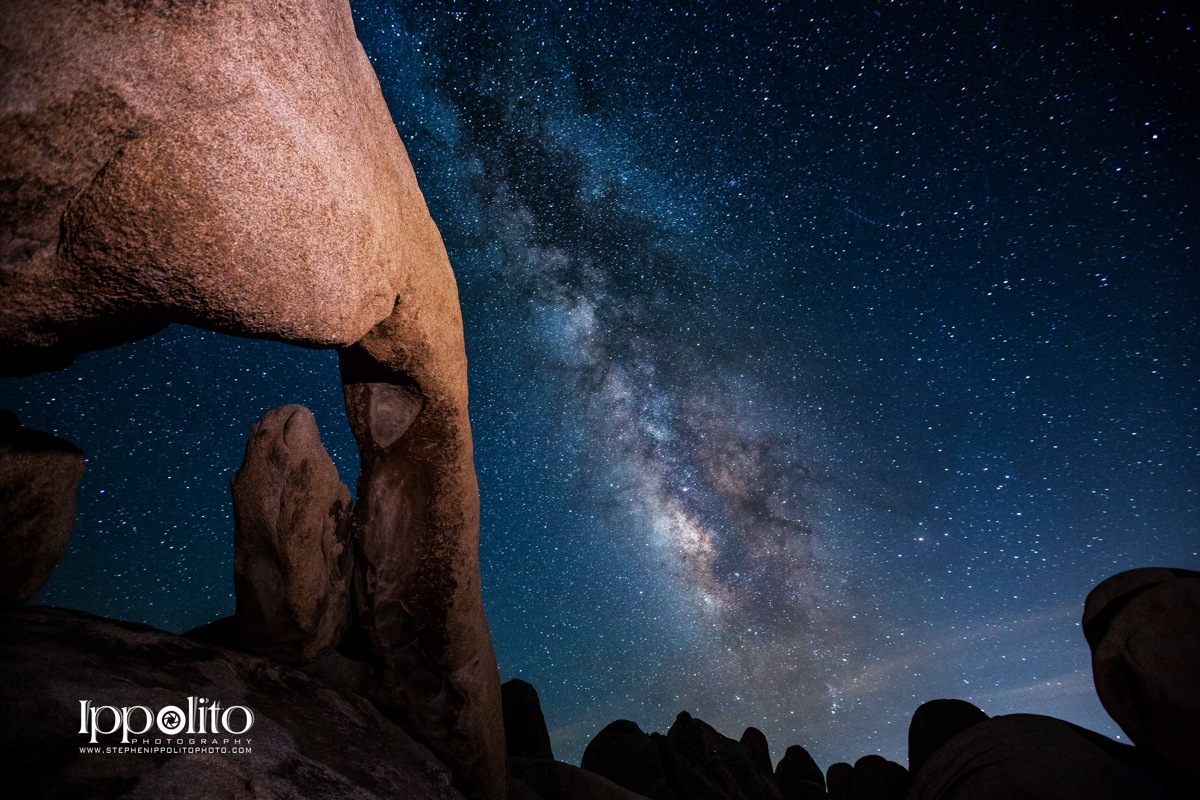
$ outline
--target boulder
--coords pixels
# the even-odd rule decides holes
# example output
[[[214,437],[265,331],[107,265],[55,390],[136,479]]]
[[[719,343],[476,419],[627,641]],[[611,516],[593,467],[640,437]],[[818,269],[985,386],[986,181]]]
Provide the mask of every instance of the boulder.
[[[506,746],[509,758],[521,758],[553,760],[551,742],[536,690],[531,684],[519,679],[513,679],[501,685]]]
[[[909,725],[908,738],[909,770],[914,776],[939,747],[958,733],[976,723],[988,719],[988,715],[968,701],[952,699],[937,699],[922,704],[914,713]]]
[[[341,693],[303,672],[252,655],[220,649],[150,628],[61,609],[29,607],[0,614],[0,706],[0,761],[7,785],[23,797],[53,797],[202,800],[217,797],[251,800],[279,797],[432,800],[463,800],[444,765],[362,697]],[[145,707],[153,713],[172,705],[188,713],[190,697],[229,710],[236,705],[250,710],[255,718],[243,734],[167,734],[157,727],[122,744],[120,732],[97,735],[98,753],[82,752],[91,743],[88,733],[81,734],[82,700],[92,709]],[[99,731],[114,727],[116,712],[99,711]],[[133,732],[145,726],[142,711],[129,714]],[[239,710],[230,720],[237,731],[248,722]]]
[[[1181,772],[1200,785],[1200,644],[1200,573],[1182,569],[1146,568],[1119,573],[1098,585],[1088,596],[1083,616],[1083,630],[1091,648],[1094,683],[1103,706],[1135,745],[1152,753],[1170,770]]]
[[[16,415],[0,409],[0,520],[0,607],[18,605],[32,597],[45,585],[66,548],[75,522],[77,489],[85,467],[83,453],[69,442],[45,432],[21,427]]]
[[[585,748],[581,763],[583,769],[607,778],[626,789],[656,800],[677,800],[677,796],[669,781],[657,740],[642,731],[636,723],[628,720],[616,720],[600,731]]]
[[[1018,714],[993,717],[968,726],[938,748],[915,776],[907,800],[1009,800],[1020,797],[1029,800],[1159,800],[1166,797],[1162,783],[1147,770],[1144,757],[1133,748],[1061,720],[1039,715]]]
[[[826,785],[829,796],[832,800],[846,800],[851,790],[851,777],[853,773],[853,766],[846,762],[837,762],[829,766],[826,772]]]
[[[821,798],[826,796],[826,786],[825,775],[806,749],[798,745],[791,745],[775,769],[775,779],[784,800],[809,800],[813,798]]]
[[[773,773],[768,740],[762,731],[754,727],[747,727],[739,741],[749,754],[753,763],[762,772],[769,775]]]
[[[908,771],[902,766],[877,755],[868,755],[861,758],[852,766],[843,762],[832,765],[827,774],[828,796],[834,800],[905,800],[910,782]]]
[[[242,648],[287,663],[304,663],[316,660],[337,645],[349,622],[349,584],[352,551],[348,540],[351,496],[321,442],[313,414],[301,405],[286,405],[268,412],[252,428],[242,464],[231,480],[235,529],[234,548],[235,590]]]
[[[681,712],[667,734],[665,743],[675,757],[666,760],[669,772],[672,764],[677,765],[672,779],[678,795],[703,800],[727,797],[749,800],[779,800],[779,791],[772,776],[759,770],[750,754],[740,742],[724,736],[703,721],[692,717],[686,712]]]

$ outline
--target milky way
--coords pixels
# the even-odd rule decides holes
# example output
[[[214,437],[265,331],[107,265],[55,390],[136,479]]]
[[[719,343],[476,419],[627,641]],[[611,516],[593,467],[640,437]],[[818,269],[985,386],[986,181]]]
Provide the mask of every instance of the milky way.
[[[1195,73],[1195,33],[1183,12],[1093,11],[1103,4],[751,2],[738,4],[354,2],[355,22],[456,268],[464,310],[483,518],[481,554],[487,608],[503,677],[522,677],[539,688],[558,757],[575,761],[594,732],[620,716],[660,732],[685,708],[733,737],[749,724],[765,730],[775,755],[803,743],[823,765],[877,751],[903,762],[908,715],[924,699],[962,696],[992,713],[1038,710],[1117,735],[1091,691],[1087,648],[1076,624],[1086,591],[1112,572],[1153,563],[1198,569],[1196,407],[1197,98],[1184,77]],[[227,482],[253,419],[276,404],[311,405],[345,480],[356,469],[330,355],[174,328],[148,341],[83,358],[67,373],[5,383],[6,402],[28,422],[76,440],[90,456],[73,546],[40,599],[181,630],[232,611]]]

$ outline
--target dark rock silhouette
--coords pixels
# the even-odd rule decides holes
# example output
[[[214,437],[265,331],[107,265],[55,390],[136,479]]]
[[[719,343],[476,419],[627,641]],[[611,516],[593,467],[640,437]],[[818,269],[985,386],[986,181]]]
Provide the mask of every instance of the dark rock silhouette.
[[[955,699],[937,699],[921,704],[914,713],[909,725],[908,740],[909,772],[915,775],[938,748],[958,733],[976,723],[988,719],[988,715],[969,702]]]
[[[1068,797],[1083,800],[1135,800],[1165,798],[1162,782],[1148,771],[1145,756],[1135,749],[1061,720],[1038,715],[1017,714],[993,717],[965,728],[935,751],[914,778],[908,800],[1008,800],[1017,797],[1033,800],[1063,800]]]
[[[268,412],[252,428],[242,464],[231,482],[235,525],[234,574],[241,642],[244,649],[287,663],[312,662],[338,644],[349,622],[348,593],[351,559],[349,532],[350,490],[339,480],[336,468],[321,443],[313,414],[301,406],[287,405]]]
[[[216,648],[144,626],[114,622],[80,612],[43,608],[25,608],[0,614],[0,709],[0,762],[12,797],[64,797],[203,800],[219,797],[243,799],[290,797],[404,798],[408,800],[462,800],[446,767],[361,697],[341,693],[305,673],[256,656]],[[89,740],[80,734],[81,700],[117,708],[138,706],[187,708],[189,696],[218,701],[222,707],[246,706],[256,714],[254,724],[241,738],[249,753],[161,753],[82,755],[78,748]],[[100,746],[121,745],[119,733],[97,738]]]
[[[1144,749],[1200,786],[1200,584],[1200,573],[1179,569],[1145,568],[1120,573],[1099,584],[1088,596],[1083,617],[1084,632],[1092,651],[1093,676],[1097,692],[1106,710],[1139,749]]]
[[[896,763],[877,755],[867,755],[857,760],[854,765],[839,763],[830,767],[827,776],[827,785],[829,796],[833,800],[905,800],[910,782],[908,770]]]
[[[532,759],[514,758],[509,761],[511,773],[518,788],[516,792],[510,792],[510,800],[518,800],[522,797],[536,797],[542,800],[645,800],[644,796],[633,792],[600,775],[572,765],[550,759]]]
[[[776,782],[784,800],[809,800],[826,797],[826,784],[825,775],[808,752],[800,745],[793,745],[788,747],[783,758],[777,766],[774,774]]]
[[[655,800],[677,800],[677,795],[668,776],[659,745],[663,737],[644,733],[637,724],[628,720],[618,720],[609,724],[595,736],[585,749],[581,763],[581,768],[605,777],[627,789]]]
[[[841,800],[848,797],[851,789],[851,777],[853,773],[853,766],[845,762],[837,762],[829,766],[826,772],[826,787],[830,798]]]
[[[743,733],[740,742],[750,755],[753,762],[760,771],[769,774],[773,772],[768,740],[763,732],[755,727],[747,727]]]
[[[742,743],[724,736],[702,721],[682,711],[666,735],[644,733],[635,723],[624,719],[614,722],[601,731],[589,744],[584,753],[582,767],[607,777],[627,789],[657,800],[778,800],[781,795],[772,772],[762,767],[751,750]],[[765,737],[761,739],[765,751]]]
[[[29,599],[45,585],[66,548],[75,522],[77,489],[85,467],[83,453],[69,442],[45,432],[20,427],[18,418],[9,411],[0,410],[0,521],[0,607],[17,605]]]
[[[508,757],[553,760],[551,741],[536,690],[531,684],[519,679],[513,679],[501,685],[505,735]]]
[[[740,742],[724,736],[709,725],[682,711],[666,735],[666,749],[673,757],[666,760],[669,769],[672,763],[676,764],[675,784],[680,797],[715,798],[725,796],[750,800],[776,800],[780,795],[772,775],[759,770],[749,752]]]
[[[139,339],[172,323],[307,346],[340,348],[345,400],[363,463],[352,527],[355,598],[349,637],[357,658],[371,668],[364,692],[451,765],[458,783],[476,797],[499,800],[507,790],[499,681],[482,603],[478,566],[478,495],[472,458],[462,326],[454,277],[344,0],[232,0],[206,4],[146,3],[136,7],[74,0],[7,2],[0,40],[10,81],[0,104],[0,137],[6,144],[0,183],[13,188],[0,199],[5,241],[0,272],[0,373],[25,374],[60,368],[81,352]]]

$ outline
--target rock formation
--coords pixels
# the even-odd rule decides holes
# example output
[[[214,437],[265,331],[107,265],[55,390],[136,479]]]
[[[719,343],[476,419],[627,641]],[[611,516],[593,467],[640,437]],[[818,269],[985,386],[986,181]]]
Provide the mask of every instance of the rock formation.
[[[768,740],[761,730],[754,727],[747,727],[743,733],[740,742],[750,755],[752,760],[760,771],[767,773],[773,773],[772,762]]]
[[[1120,573],[1099,584],[1087,597],[1082,626],[1092,652],[1093,679],[1102,704],[1135,744],[1200,785],[1200,644],[1200,573],[1181,569],[1143,568]]]
[[[659,747],[660,735],[644,733],[637,724],[628,720],[618,720],[609,724],[596,735],[586,747],[581,762],[582,768],[610,779],[622,787],[655,800],[677,800],[677,794],[670,781]]]
[[[763,769],[752,751],[741,742],[724,736],[702,721],[682,711],[666,735],[644,733],[635,723],[624,719],[614,722],[601,731],[586,747],[581,765],[585,769],[602,775],[629,790],[657,800],[779,800],[782,796],[774,775],[767,769]]]
[[[957,734],[976,723],[988,719],[988,715],[969,702],[955,699],[937,699],[921,704],[914,713],[909,726],[908,737],[909,770],[914,776],[938,749]]]
[[[301,406],[288,405],[270,411],[253,426],[242,465],[231,481],[235,523],[234,568],[240,638],[244,649],[287,663],[312,662],[338,644],[349,622],[348,591],[351,561],[349,534],[350,490],[339,480],[336,468],[321,443],[313,414]]]
[[[774,775],[784,800],[814,800],[825,797],[826,782],[824,774],[809,753],[800,745],[791,745],[775,769]]]
[[[857,760],[853,766],[844,763],[832,764],[827,773],[828,796],[833,800],[905,800],[910,784],[908,769],[878,755],[867,755]]]
[[[0,759],[9,796],[203,800],[219,797],[251,800],[283,797],[430,800],[463,800],[445,766],[362,698],[341,693],[303,672],[254,656],[223,650],[142,626],[101,619],[81,612],[43,608],[26,608],[0,614],[0,709]],[[249,752],[234,752],[230,741],[225,752],[158,752],[82,754],[90,738],[80,734],[81,701],[117,708],[144,706],[156,711],[170,704],[187,710],[189,697],[248,707],[256,714],[251,728],[237,738]],[[99,746],[121,746],[120,734],[97,736]],[[152,737],[132,736],[129,745],[147,738],[164,740],[157,729]],[[102,731],[112,727],[111,716],[101,715]],[[207,740],[206,736],[185,735],[174,739]],[[141,717],[135,712],[130,719],[140,728]]]
[[[85,467],[83,454],[69,442],[44,432],[20,427],[17,417],[9,411],[0,411],[0,521],[0,607],[24,603],[44,586],[67,546],[76,517],[76,492]]]
[[[536,689],[531,684],[519,679],[513,679],[501,685],[507,755],[511,758],[523,758],[553,760],[552,745]]]
[[[1074,798],[1093,800],[1156,800],[1165,796],[1161,782],[1146,771],[1144,758],[1133,748],[1060,720],[1039,715],[1018,714],[993,717],[970,725],[938,748],[915,776],[908,800],[1007,800],[1016,797],[1032,800]]]
[[[6,82],[0,105],[0,222],[4,226],[0,276],[0,363],[6,375],[57,369],[83,351],[137,339],[174,322],[305,346],[340,347],[347,407],[362,454],[358,504],[353,512],[354,612],[350,633],[372,670],[371,697],[445,760],[470,795],[496,800],[506,792],[499,681],[481,600],[477,558],[478,499],[472,460],[462,328],[454,277],[344,0],[235,0],[204,4],[16,0],[7,4],[0,39]]]

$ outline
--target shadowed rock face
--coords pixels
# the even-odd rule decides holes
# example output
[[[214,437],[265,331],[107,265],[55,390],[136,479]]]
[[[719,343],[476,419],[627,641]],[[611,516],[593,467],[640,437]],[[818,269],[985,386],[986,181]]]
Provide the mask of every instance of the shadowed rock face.
[[[988,715],[969,702],[955,699],[937,699],[921,704],[914,713],[910,723],[908,735],[909,770],[914,776],[939,747],[961,731],[978,722],[988,719]]]
[[[553,760],[552,745],[536,690],[530,683],[517,679],[513,679],[501,685],[507,751],[508,757]]]
[[[0,295],[0,371],[18,375],[60,368],[82,351],[134,340],[173,322],[301,345],[340,348],[348,412],[362,453],[359,501],[352,518],[354,616],[351,632],[373,669],[370,695],[443,759],[469,794],[494,800],[506,790],[499,682],[481,599],[477,557],[478,499],[472,460],[461,318],[452,271],[343,0],[230,0],[205,4],[14,0],[6,4],[0,40],[6,83],[0,102]]]
[[[212,647],[139,625],[112,622],[80,612],[43,608],[28,608],[0,614],[0,708],[0,761],[11,796],[202,800],[220,797],[248,800],[284,797],[431,800],[462,800],[445,767],[362,698],[337,692],[307,674],[258,657]],[[155,711],[169,704],[186,709],[188,696],[248,707],[256,716],[247,736],[249,753],[79,753],[89,738],[80,734],[80,700],[118,708],[142,705]],[[98,745],[120,745],[120,735],[100,736]]]
[[[825,776],[810,754],[802,747],[797,744],[788,747],[784,757],[777,766],[774,775],[784,800],[808,800],[825,797]]]
[[[828,795],[831,800],[903,800],[907,795],[910,783],[908,771],[902,766],[877,755],[868,755],[857,760],[853,766],[843,762],[831,765],[826,774]]]
[[[572,765],[550,759],[532,759],[514,758],[509,761],[517,790],[510,793],[510,800],[521,800],[530,795],[541,800],[647,800],[644,796],[630,791],[602,776]]]
[[[1039,715],[1018,714],[993,717],[969,726],[938,748],[914,778],[908,800],[1007,800],[1018,797],[1030,800],[1076,798],[1092,800],[1155,800],[1166,797],[1161,782],[1145,771],[1144,761],[1136,749],[1060,720]]]
[[[759,770],[769,774],[773,772],[768,740],[762,731],[754,727],[747,727],[743,733],[740,742],[750,755],[751,759]]]
[[[313,661],[337,645],[349,621],[350,544],[347,540],[351,502],[349,489],[338,479],[337,470],[320,440],[313,414],[301,406],[289,405],[269,411],[252,429],[242,465],[231,481],[235,527],[234,575],[241,643],[247,650],[291,664]]]
[[[1200,653],[1200,573],[1183,569],[1141,568],[1114,575],[1097,586],[1087,597],[1082,625],[1091,650],[1095,688],[1106,710],[1138,747],[1145,749],[1173,768],[1191,776],[1190,782],[1200,782]]]
[[[769,769],[762,769],[752,750],[740,742],[724,736],[702,721],[682,711],[666,735],[644,733],[633,721],[618,720],[601,731],[585,749],[582,768],[607,777],[627,789],[658,800],[781,800],[780,788]]]
[[[76,517],[76,492],[85,467],[83,453],[67,441],[44,432],[20,427],[17,417],[9,411],[0,411],[0,521],[0,606],[16,605],[25,602],[44,586],[67,546]]]

